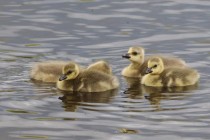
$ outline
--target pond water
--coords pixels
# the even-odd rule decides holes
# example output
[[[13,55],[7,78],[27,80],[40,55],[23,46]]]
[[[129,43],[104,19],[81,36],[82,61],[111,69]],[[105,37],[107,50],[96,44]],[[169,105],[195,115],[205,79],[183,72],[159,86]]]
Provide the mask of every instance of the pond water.
[[[105,140],[132,140],[136,139],[153,140],[161,140],[166,139],[175,140],[179,139],[188,140],[199,140],[210,139],[210,92],[209,80],[210,54],[210,1],[206,0],[131,0],[37,0],[0,0],[0,85],[0,129],[1,139],[10,140],[26,139],[31,140],[37,139],[44,140],[82,140],[86,139]],[[138,85],[130,86],[120,73],[125,66],[129,64],[128,60],[122,59],[121,55],[127,52],[128,48],[133,45],[140,45],[146,48],[146,54],[166,54],[178,56],[186,61],[190,67],[197,69],[202,74],[198,86],[185,89],[171,89],[167,91],[160,91],[148,89],[144,93]],[[107,60],[112,66],[114,74],[119,78],[121,85],[118,90],[96,94],[64,94],[57,90],[53,84],[36,83],[29,80],[29,71],[32,65],[36,62],[50,60],[73,60],[83,65],[87,65],[101,59]]]

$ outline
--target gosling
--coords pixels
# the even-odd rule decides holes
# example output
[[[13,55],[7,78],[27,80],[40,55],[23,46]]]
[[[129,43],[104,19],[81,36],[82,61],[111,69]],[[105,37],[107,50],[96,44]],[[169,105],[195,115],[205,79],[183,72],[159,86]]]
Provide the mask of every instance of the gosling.
[[[157,56],[149,56],[149,57],[145,59],[145,53],[144,48],[137,46],[132,46],[134,47],[130,47],[127,54],[123,55],[122,57],[127,59],[130,60],[131,64],[123,69],[121,73],[123,76],[128,77],[138,78],[143,76],[145,73],[147,67],[147,63],[150,58],[153,58]],[[168,57],[158,56],[162,58],[164,66],[167,67],[175,66],[180,67],[185,67],[186,65],[185,61],[182,60],[178,58],[172,57]]]
[[[89,70],[95,70],[106,73],[107,74],[113,75],[112,74],[112,70],[111,66],[105,61],[101,60],[96,62],[92,64],[91,64],[86,68]]]
[[[172,67],[166,68],[165,69],[163,60],[159,57],[155,57],[157,58],[151,58],[148,62],[148,67],[146,71],[147,74],[141,78],[141,84],[148,86],[159,87],[177,87],[195,85],[198,81],[200,77],[200,76],[196,70],[190,68],[184,67],[186,68]]]
[[[30,78],[36,80],[44,82],[52,83],[56,83],[59,79],[59,78],[62,73],[62,68],[69,62],[65,61],[44,61],[46,62],[42,62],[36,63],[36,64],[32,66],[32,68],[30,72]],[[89,65],[87,68],[87,69],[91,70],[95,70],[109,74],[112,74],[112,70],[108,63],[104,61],[101,60]],[[85,69],[83,68],[81,67],[81,69]]]
[[[36,64],[32,66],[32,68],[30,72],[30,77],[31,79],[40,81],[44,82],[55,83],[57,82],[59,78],[62,73],[62,67],[66,65],[68,63],[64,61],[44,61],[46,62],[42,62],[36,63]]]
[[[57,88],[61,90],[68,91],[88,92],[100,92],[107,91],[113,89],[115,89],[119,87],[119,83],[118,79],[114,76],[96,70],[86,69],[83,71],[80,70],[79,65],[73,62],[69,62],[68,64],[64,66],[62,70],[62,74],[60,77],[58,82],[57,83]]]

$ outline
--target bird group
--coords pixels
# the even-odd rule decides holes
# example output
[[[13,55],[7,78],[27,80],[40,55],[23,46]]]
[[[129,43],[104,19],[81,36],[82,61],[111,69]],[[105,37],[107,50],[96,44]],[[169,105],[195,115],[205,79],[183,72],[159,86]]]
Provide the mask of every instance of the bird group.
[[[112,69],[110,65],[106,61],[100,60],[86,67],[83,67],[76,63],[72,61],[69,62],[65,61],[52,61],[40,62],[33,65],[30,74],[30,78],[38,81],[56,83],[56,87],[61,90],[67,91],[88,92],[101,92],[118,88],[119,86],[119,82],[116,76],[113,75]],[[123,58],[128,59],[131,63],[126,67],[122,70],[121,74],[125,77],[137,78],[140,79],[140,84],[151,87],[182,87],[186,86],[195,85],[198,81],[200,77],[199,73],[195,69],[189,68],[184,60],[172,56],[154,55],[145,57],[145,52],[143,47],[135,46],[131,46],[126,54],[122,55]]]

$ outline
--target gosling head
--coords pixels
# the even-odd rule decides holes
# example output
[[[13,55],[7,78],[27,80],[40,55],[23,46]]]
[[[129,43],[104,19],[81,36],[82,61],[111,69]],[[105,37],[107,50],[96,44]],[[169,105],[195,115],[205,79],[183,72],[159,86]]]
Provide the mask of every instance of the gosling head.
[[[158,74],[162,73],[163,69],[164,71],[164,65],[162,59],[158,57],[154,57],[156,58],[152,58],[148,61],[148,65],[146,70],[146,74],[150,74],[148,73],[153,74],[156,75],[154,74]]]
[[[76,78],[79,74],[80,70],[78,65],[77,64],[73,62],[70,62],[64,66],[62,70],[62,74],[59,79],[59,81],[67,80],[71,80]]]
[[[134,46],[135,47],[130,47],[128,51],[125,55],[122,55],[122,57],[128,59],[132,62],[138,63],[142,64],[144,60],[144,49],[142,47]]]

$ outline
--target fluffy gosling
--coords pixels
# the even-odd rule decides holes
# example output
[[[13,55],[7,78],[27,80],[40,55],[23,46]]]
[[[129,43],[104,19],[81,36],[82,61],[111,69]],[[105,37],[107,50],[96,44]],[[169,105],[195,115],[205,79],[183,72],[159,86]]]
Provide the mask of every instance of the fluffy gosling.
[[[36,63],[36,64],[32,66],[32,68],[30,72],[30,78],[36,80],[44,82],[55,83],[57,82],[59,78],[62,73],[62,67],[66,65],[68,63],[64,61],[44,61],[46,62],[42,62]]]
[[[112,70],[111,66],[105,61],[101,60],[96,62],[92,64],[91,64],[86,68],[89,70],[95,70],[106,73],[107,74],[113,75],[112,74]]]
[[[146,71],[147,74],[141,78],[141,84],[148,86],[159,87],[173,87],[186,86],[195,85],[198,81],[200,76],[196,70],[190,68],[184,67],[186,68],[172,67],[165,68],[163,60],[159,57],[154,57],[156,58],[151,58],[148,62],[148,67]]]
[[[65,61],[44,61],[46,62],[42,62],[36,63],[36,64],[32,66],[32,68],[30,72],[30,78],[36,80],[44,82],[55,83],[59,80],[59,78],[62,73],[62,68],[69,62]],[[109,74],[112,74],[112,70],[108,63],[104,61],[101,60],[96,62],[92,64],[91,64],[86,68],[90,70],[95,70]],[[82,67],[81,69],[83,69]]]
[[[114,76],[96,70],[86,69],[83,71],[80,70],[79,65],[73,62],[70,62],[64,66],[62,70],[62,74],[60,77],[58,82],[57,83],[57,88],[61,90],[68,91],[88,92],[100,92],[107,91],[113,89],[115,89],[119,87],[119,83],[118,79]]]
[[[147,67],[147,63],[149,59],[156,57],[158,56],[156,56],[150,56],[145,59],[145,53],[144,48],[137,46],[133,46],[135,47],[130,47],[127,54],[123,55],[122,57],[127,59],[130,60],[131,64],[126,67],[122,70],[121,74],[126,77],[131,77],[136,78],[140,77],[144,75]],[[159,56],[160,57],[162,58],[163,62],[165,67],[177,66],[178,67],[185,67],[186,65],[185,61],[182,60],[178,58],[172,57],[167,57]]]

